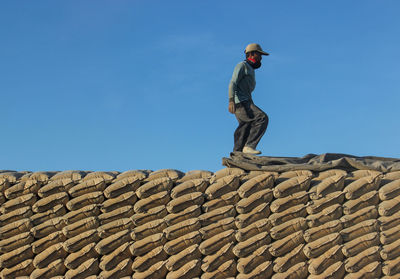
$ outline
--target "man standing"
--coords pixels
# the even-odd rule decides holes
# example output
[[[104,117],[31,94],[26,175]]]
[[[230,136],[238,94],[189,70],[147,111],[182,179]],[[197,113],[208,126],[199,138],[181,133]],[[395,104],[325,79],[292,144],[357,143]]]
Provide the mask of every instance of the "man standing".
[[[235,68],[229,86],[229,105],[228,109],[230,113],[235,114],[239,124],[234,134],[234,147],[233,151],[238,151],[251,154],[260,154],[261,152],[255,149],[256,147],[267,128],[269,119],[266,113],[256,106],[253,103],[251,94],[255,87],[256,83],[254,70],[259,68],[261,65],[262,55],[269,55],[268,53],[263,51],[260,45],[254,43],[248,45],[245,50],[246,59],[238,64]]]

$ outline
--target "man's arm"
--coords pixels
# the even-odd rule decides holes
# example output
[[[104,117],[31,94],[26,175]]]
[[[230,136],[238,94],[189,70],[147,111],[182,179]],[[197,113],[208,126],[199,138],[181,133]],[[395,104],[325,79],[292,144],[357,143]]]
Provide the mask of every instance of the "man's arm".
[[[240,63],[235,67],[229,86],[229,104],[228,109],[230,113],[235,113],[235,104],[234,99],[237,93],[238,82],[240,81],[243,76],[243,65],[244,64]]]

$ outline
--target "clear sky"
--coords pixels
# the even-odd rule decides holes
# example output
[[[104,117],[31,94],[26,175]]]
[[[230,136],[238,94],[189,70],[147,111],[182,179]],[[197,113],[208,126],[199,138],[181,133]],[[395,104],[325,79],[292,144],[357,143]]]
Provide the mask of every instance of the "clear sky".
[[[256,71],[257,86],[253,94],[255,103],[269,115],[270,125],[258,148],[267,156],[303,156],[310,153],[319,154],[330,152],[400,158],[399,140],[400,98],[400,0],[306,0],[246,1],[224,0],[178,1],[122,0],[20,1],[5,0],[0,2],[0,151],[0,169],[40,171],[47,170],[114,170],[174,168],[183,171],[199,169],[215,171],[222,168],[222,157],[228,157],[233,147],[233,133],[237,125],[235,117],[228,112],[228,85],[235,65],[244,59],[244,48],[249,43],[257,42],[272,55],[263,59],[263,66]]]

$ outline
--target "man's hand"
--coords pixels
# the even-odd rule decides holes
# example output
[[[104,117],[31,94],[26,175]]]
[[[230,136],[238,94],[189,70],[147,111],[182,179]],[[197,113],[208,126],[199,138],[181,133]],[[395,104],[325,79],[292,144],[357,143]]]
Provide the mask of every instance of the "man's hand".
[[[235,106],[234,101],[230,101],[229,104],[228,109],[230,113],[234,114],[235,112]]]

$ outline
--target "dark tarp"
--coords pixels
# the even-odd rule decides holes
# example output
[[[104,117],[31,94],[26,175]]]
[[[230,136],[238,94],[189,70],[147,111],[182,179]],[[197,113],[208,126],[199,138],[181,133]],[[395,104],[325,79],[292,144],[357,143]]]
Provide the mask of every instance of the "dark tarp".
[[[400,171],[400,159],[370,156],[360,157],[345,154],[331,153],[327,153],[319,155],[311,154],[306,155],[303,157],[280,157],[258,156],[251,155],[240,152],[234,152],[230,154],[230,158],[222,158],[222,164],[227,167],[234,167],[243,169],[248,171],[257,170],[281,172],[293,170],[298,170],[323,171],[331,169],[342,169],[347,171],[362,170],[376,170],[384,173],[394,171]]]

